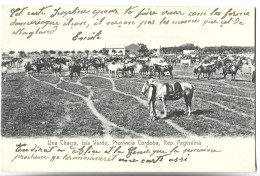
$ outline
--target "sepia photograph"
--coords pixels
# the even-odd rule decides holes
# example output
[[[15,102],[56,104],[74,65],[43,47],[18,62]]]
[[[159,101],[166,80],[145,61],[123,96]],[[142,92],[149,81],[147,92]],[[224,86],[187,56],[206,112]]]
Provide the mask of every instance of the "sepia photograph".
[[[255,144],[256,128],[256,38],[255,7],[219,6],[206,7],[198,6],[91,6],[75,5],[71,6],[59,5],[2,5],[1,90],[1,127],[2,171],[81,172],[208,172],[256,172]],[[36,167],[29,167],[32,163]]]

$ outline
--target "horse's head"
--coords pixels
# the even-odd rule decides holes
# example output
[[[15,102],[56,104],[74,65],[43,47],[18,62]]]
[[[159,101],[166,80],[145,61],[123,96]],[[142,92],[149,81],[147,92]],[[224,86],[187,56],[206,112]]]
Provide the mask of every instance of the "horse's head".
[[[149,90],[150,84],[149,86],[148,79],[143,86],[142,89],[142,94],[146,95],[144,94]]]
[[[154,82],[153,78],[149,78],[145,83],[142,88],[142,94],[146,95],[144,94],[149,90],[150,86],[154,84]]]

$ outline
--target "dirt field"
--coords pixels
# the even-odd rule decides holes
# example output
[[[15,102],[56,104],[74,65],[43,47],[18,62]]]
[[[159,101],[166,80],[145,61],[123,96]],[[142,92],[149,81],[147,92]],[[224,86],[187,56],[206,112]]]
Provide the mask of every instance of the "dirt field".
[[[7,76],[7,81],[2,83],[2,109],[1,113],[2,136],[7,137],[45,137],[49,136],[68,137],[85,137],[96,138],[110,136],[116,138],[123,138],[128,137],[137,138],[156,137],[160,138],[165,137],[190,137],[194,136],[211,137],[244,137],[253,136],[255,132],[255,83],[249,82],[250,76],[247,72],[242,73],[238,72],[237,81],[231,81],[231,77],[229,74],[226,81],[222,79],[222,75],[218,72],[215,79],[204,79],[198,80],[193,77],[192,68],[184,70],[179,66],[175,66],[173,71],[174,75],[174,79],[170,79],[168,75],[162,77],[160,82],[189,82],[195,86],[195,95],[192,102],[192,116],[188,117],[184,113],[185,106],[184,99],[167,102],[168,108],[171,110],[170,115],[167,119],[161,119],[151,122],[149,119],[149,113],[147,107],[146,97],[141,94],[141,88],[148,77],[140,77],[138,74],[131,78],[109,78],[107,74],[102,72],[98,74],[91,73],[87,74],[83,70],[81,80],[69,80],[67,69],[62,72],[62,78],[53,77],[50,72],[42,72],[39,78],[37,73],[27,77],[22,68],[20,69],[15,68],[10,70]],[[156,102],[156,108],[158,111],[157,116],[161,117],[162,106],[161,102]]]

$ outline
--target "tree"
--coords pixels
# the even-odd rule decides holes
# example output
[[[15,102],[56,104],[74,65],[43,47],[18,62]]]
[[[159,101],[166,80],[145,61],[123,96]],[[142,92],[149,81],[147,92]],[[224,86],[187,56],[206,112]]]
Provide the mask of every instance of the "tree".
[[[69,55],[67,54],[71,52],[67,50],[63,52],[67,55]]]
[[[81,59],[82,56],[83,51],[82,53],[82,51],[78,51],[77,53],[80,57]]]
[[[109,50],[105,48],[103,48],[103,53],[104,55],[108,55]]]
[[[57,52],[53,50],[50,50],[49,53],[51,54],[55,54]]]
[[[44,56],[45,57],[48,53],[48,51],[44,50],[41,51],[41,52]]]
[[[40,55],[41,54],[37,51],[32,52],[36,55]]]
[[[19,51],[18,54],[19,52],[19,57],[25,57],[26,55],[24,51]]]
[[[16,51],[11,51],[10,50],[9,55],[13,55],[15,52]]]
[[[87,53],[87,57],[88,59],[89,51],[89,50],[85,50],[86,55]]]
[[[122,55],[123,51],[121,50],[120,49],[118,53],[121,55]]]
[[[93,50],[94,55],[95,54],[99,52],[97,50]]]
[[[70,53],[72,54],[72,57],[76,56],[75,55],[75,51],[73,49]]]
[[[62,51],[58,51],[58,55],[60,56],[64,53]]]
[[[142,43],[138,43],[138,45],[140,48],[138,51],[140,55],[145,57],[149,55],[149,51],[146,45]]]
[[[114,55],[117,53],[115,49],[113,49],[112,52]]]
[[[185,50],[194,50],[196,48],[194,44],[190,43],[187,43],[180,46]]]

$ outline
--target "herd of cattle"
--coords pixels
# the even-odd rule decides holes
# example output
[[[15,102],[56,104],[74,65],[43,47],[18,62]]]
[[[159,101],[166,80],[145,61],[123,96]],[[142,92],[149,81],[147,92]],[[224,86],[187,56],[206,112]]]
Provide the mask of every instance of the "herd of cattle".
[[[70,78],[76,77],[80,77],[81,70],[82,71],[88,72],[92,69],[94,73],[98,73],[100,70],[106,73],[108,73],[111,78],[113,73],[115,77],[119,77],[119,73],[126,77],[130,76],[134,76],[135,72],[142,76],[145,75],[152,75],[156,76],[158,72],[159,79],[165,72],[168,72],[171,78],[173,78],[173,68],[178,62],[183,68],[188,67],[193,67],[194,76],[198,79],[205,75],[209,80],[215,72],[216,74],[216,70],[220,70],[226,79],[226,74],[231,74],[234,80],[238,70],[242,70],[242,66],[245,65],[250,66],[252,73],[252,81],[255,82],[255,68],[254,64],[251,59],[244,57],[232,56],[234,57],[218,56],[206,56],[193,58],[189,56],[184,57],[179,59],[175,58],[160,57],[156,57],[136,58],[137,59],[129,58],[119,59],[111,58],[108,56],[103,55],[99,56],[91,56],[88,58],[56,58],[52,57],[48,58],[42,58],[32,59],[24,64],[25,71],[28,75],[32,72],[37,72],[39,77],[42,71],[51,71],[54,76],[61,75],[61,73],[63,66],[68,67],[69,71]],[[6,80],[6,73],[8,72],[8,68],[13,67],[15,64],[18,68],[23,62],[23,58],[14,58],[7,60],[2,60],[2,77]]]

